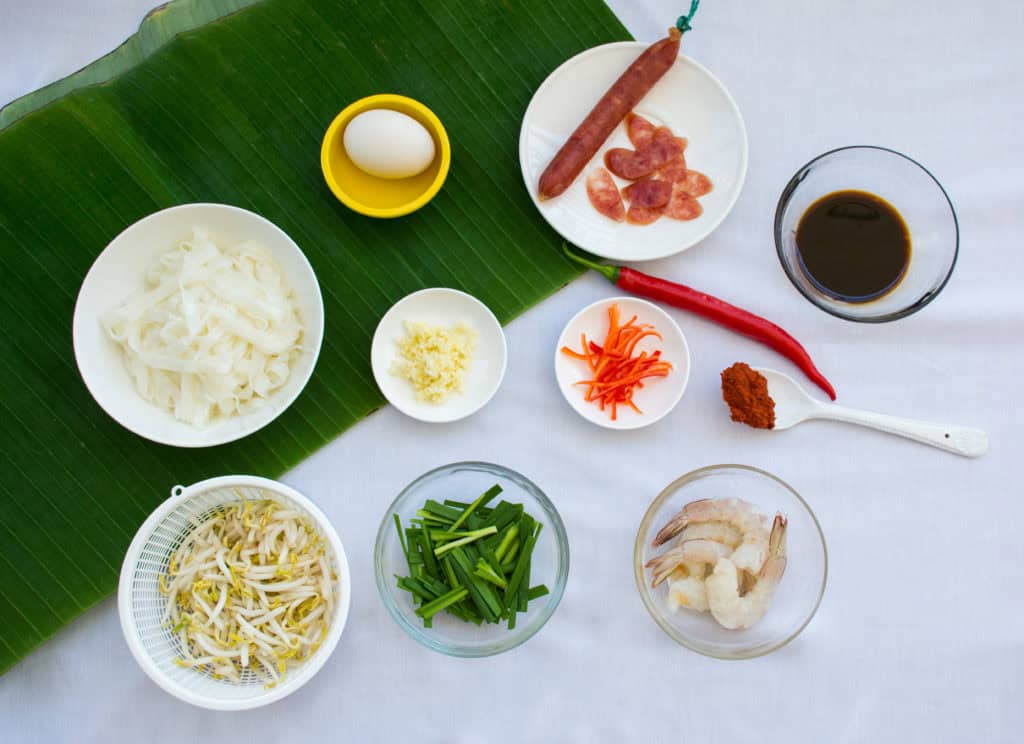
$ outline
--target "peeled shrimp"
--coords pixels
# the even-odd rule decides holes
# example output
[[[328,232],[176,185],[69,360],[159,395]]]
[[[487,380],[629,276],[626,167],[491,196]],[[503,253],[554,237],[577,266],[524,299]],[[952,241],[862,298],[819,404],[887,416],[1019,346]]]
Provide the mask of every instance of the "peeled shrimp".
[[[742,540],[742,533],[732,525],[722,522],[702,522],[691,524],[684,529],[679,536],[682,541],[698,539],[712,540],[727,546],[731,550],[735,550]]]
[[[651,559],[645,564],[645,568],[650,568],[652,572],[652,588],[656,587],[674,572],[680,566],[686,563],[697,564],[709,564],[713,565],[720,559],[731,554],[732,550],[727,546],[709,539],[695,539],[684,541],[678,545]]]
[[[769,547],[769,533],[768,520],[751,503],[735,498],[720,499],[703,499],[689,503],[658,532],[653,542],[653,548],[662,545],[692,525],[711,523],[724,523],[739,532],[741,540],[729,557],[736,568],[756,574],[765,562]]]
[[[654,580],[658,583],[664,579],[664,573],[669,570],[667,602],[670,610],[675,611],[682,607],[701,612],[708,610],[705,586],[705,578],[710,568],[721,557],[728,557],[741,541],[742,535],[734,526],[721,522],[706,522],[689,525],[679,534],[680,545],[676,552],[669,551],[648,563],[648,567],[656,565]]]
[[[786,569],[786,519],[780,514],[776,514],[769,536],[767,556],[760,571],[756,575],[756,584],[741,597],[741,581],[740,568],[732,558],[722,558],[715,565],[713,572],[704,582],[707,602],[712,615],[719,624],[728,629],[748,628],[761,619],[767,611],[774,591]]]
[[[701,612],[706,612],[708,608],[705,585],[706,564],[698,563],[684,562],[669,576],[667,602],[670,610],[675,611],[680,607],[684,607]]]

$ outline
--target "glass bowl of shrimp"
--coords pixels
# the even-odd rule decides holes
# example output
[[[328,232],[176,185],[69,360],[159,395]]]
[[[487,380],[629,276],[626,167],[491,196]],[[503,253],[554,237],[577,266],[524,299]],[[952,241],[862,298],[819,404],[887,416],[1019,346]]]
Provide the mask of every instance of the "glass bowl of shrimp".
[[[827,549],[822,529],[808,503],[788,484],[768,472],[747,465],[721,464],[697,469],[673,481],[652,501],[639,526],[634,549],[634,574],[641,599],[653,619],[664,632],[680,644],[706,656],[723,659],[750,659],[773,652],[793,640],[813,618],[824,594],[827,578]]]

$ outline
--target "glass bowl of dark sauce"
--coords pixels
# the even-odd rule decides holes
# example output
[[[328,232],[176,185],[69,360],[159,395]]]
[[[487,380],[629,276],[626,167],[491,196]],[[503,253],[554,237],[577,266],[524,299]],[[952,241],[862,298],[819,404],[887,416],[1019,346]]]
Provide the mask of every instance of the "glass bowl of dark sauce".
[[[815,158],[798,170],[783,190],[775,215],[775,241],[781,264],[795,287],[817,307],[840,318],[861,322],[885,322],[905,317],[923,308],[939,294],[950,278],[958,255],[959,232],[955,210],[940,182],[918,162],[893,150],[871,146],[853,146],[833,150]]]

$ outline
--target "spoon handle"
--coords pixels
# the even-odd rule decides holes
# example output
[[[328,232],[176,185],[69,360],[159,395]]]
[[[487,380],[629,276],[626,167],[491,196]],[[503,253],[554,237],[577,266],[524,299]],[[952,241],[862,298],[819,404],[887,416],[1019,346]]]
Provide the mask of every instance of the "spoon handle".
[[[864,426],[907,438],[967,457],[977,457],[988,451],[989,441],[988,434],[979,429],[961,426],[940,424],[898,417],[843,407],[832,404],[823,406],[816,412],[815,417],[831,419]]]

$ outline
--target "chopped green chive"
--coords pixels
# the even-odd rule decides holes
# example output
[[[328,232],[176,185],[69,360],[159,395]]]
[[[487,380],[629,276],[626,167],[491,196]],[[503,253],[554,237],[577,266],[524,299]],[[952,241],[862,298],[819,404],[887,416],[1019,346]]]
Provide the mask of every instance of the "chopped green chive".
[[[549,594],[549,588],[545,585],[541,584],[530,588],[527,594],[528,601],[531,601]]]
[[[438,612],[463,599],[467,596],[468,592],[464,587],[459,587],[439,597],[433,601],[423,605],[416,610],[416,614],[425,619],[430,619]]]
[[[495,551],[496,558],[501,562],[519,533],[517,525],[511,525],[505,532],[504,536]]]
[[[428,499],[404,529],[399,515],[394,515],[395,526],[410,572],[408,577],[395,576],[397,586],[410,594],[418,606],[415,611],[427,628],[432,627],[432,617],[443,611],[460,620],[477,624],[507,621],[510,629],[515,627],[517,614],[527,610],[528,603],[549,593],[545,585],[530,586],[531,559],[542,525],[524,511],[523,505],[501,501],[494,507],[488,506],[503,490],[496,484],[470,503],[446,498],[443,502]]]

